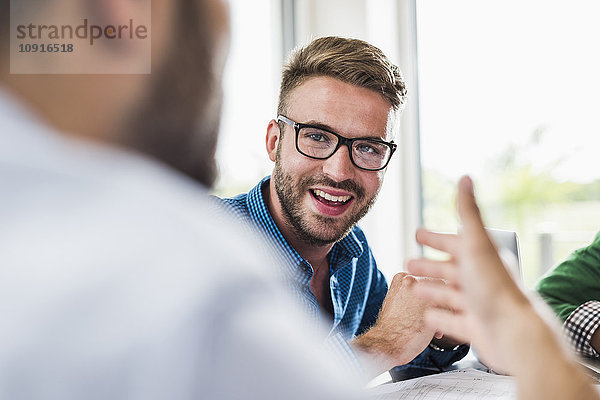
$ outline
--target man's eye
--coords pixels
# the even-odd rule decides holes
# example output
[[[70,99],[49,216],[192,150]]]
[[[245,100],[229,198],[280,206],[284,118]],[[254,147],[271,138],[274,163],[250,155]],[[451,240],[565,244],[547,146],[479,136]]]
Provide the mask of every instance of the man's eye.
[[[318,132],[312,131],[314,132],[307,132],[305,135],[306,138],[311,139],[311,140],[316,142],[327,143],[330,141],[329,136],[321,132],[316,131]]]
[[[357,145],[357,150],[362,153],[365,154],[377,155],[381,153],[380,152],[378,148],[372,145],[364,143]]]

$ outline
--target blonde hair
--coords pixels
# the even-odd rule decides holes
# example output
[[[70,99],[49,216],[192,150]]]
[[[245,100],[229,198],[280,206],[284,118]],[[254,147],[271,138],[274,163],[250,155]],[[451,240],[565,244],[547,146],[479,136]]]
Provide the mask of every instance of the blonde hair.
[[[379,93],[390,103],[394,111],[399,111],[405,106],[407,93],[405,83],[400,69],[390,61],[380,49],[362,40],[330,36],[316,39],[306,46],[293,51],[283,69],[279,97],[278,114],[285,114],[287,110],[287,100],[290,92],[311,77],[320,76],[331,77],[353,85],[370,89]]]

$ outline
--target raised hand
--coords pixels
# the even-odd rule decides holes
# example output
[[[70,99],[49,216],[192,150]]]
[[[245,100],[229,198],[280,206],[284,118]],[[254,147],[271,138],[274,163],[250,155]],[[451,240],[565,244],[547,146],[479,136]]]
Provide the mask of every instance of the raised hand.
[[[426,315],[427,323],[460,340],[473,341],[482,358],[495,369],[506,370],[508,366],[504,358],[504,352],[497,350],[496,342],[503,338],[496,338],[498,330],[495,324],[510,317],[513,303],[528,303],[527,299],[512,279],[510,274],[504,266],[484,227],[473,192],[473,187],[470,178],[466,177],[460,180],[457,200],[459,216],[463,225],[462,231],[457,235],[441,234],[419,229],[417,233],[417,242],[447,253],[451,258],[447,261],[436,261],[424,259],[410,260],[407,265],[408,270],[415,274],[443,279],[448,284],[442,285],[433,280],[423,284],[416,290],[418,294],[437,307]]]
[[[474,345],[492,367],[502,369],[516,376],[520,399],[576,398],[581,399],[597,399],[598,395],[589,383],[559,339],[552,327],[554,321],[550,321],[550,325],[537,313],[533,305],[512,279],[485,230],[474,195],[472,181],[467,176],[460,179],[457,199],[459,216],[464,228],[458,235],[446,235],[420,230],[417,234],[418,243],[449,253],[449,261],[413,260],[408,263],[408,269],[411,273],[445,280],[447,284],[443,285],[432,281],[420,282],[415,292],[436,308],[426,312],[425,323],[432,329],[442,329],[445,333],[464,340],[471,339]]]

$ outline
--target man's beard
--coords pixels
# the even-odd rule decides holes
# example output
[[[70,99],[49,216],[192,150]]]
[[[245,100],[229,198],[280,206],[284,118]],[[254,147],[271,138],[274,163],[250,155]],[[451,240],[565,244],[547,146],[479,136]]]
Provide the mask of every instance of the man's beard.
[[[219,73],[215,69],[214,33],[210,29],[210,21],[200,20],[207,16],[205,1],[184,1],[178,2],[174,37],[164,63],[153,73],[152,82],[147,99],[138,109],[128,125],[124,144],[150,155],[209,187],[213,185],[217,172],[215,156],[219,127],[222,97]]]
[[[284,171],[281,165],[279,148],[276,153],[275,167],[272,176],[275,188],[286,222],[292,227],[297,238],[302,241],[312,246],[322,246],[337,242],[347,235],[359,220],[365,216],[376,201],[377,193],[371,198],[365,201],[366,196],[365,189],[352,180],[347,180],[340,182],[336,182],[325,176],[303,176],[295,183],[292,176]],[[356,212],[341,219],[319,215],[313,215],[319,226],[311,226],[309,219],[309,211],[302,208],[302,201],[309,188],[317,185],[322,185],[351,192],[355,197],[353,201],[359,204],[364,202],[363,206]]]

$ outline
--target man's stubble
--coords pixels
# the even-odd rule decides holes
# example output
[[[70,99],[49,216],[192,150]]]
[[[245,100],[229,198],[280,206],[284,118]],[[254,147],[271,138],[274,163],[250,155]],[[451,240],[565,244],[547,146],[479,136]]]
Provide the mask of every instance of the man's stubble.
[[[276,191],[286,223],[290,226],[298,239],[312,246],[322,246],[337,242],[347,235],[353,228],[368,212],[376,201],[377,193],[371,198],[365,201],[366,193],[364,188],[351,179],[340,182],[336,182],[325,176],[302,176],[297,183],[292,175],[284,171],[282,165],[280,147],[276,151],[275,165],[272,177]],[[317,226],[311,226],[309,211],[302,208],[302,200],[309,188],[318,184],[354,193],[356,202],[364,204],[354,213],[341,219],[319,215],[312,215],[317,222]],[[336,229],[330,229],[330,228],[340,226]]]

